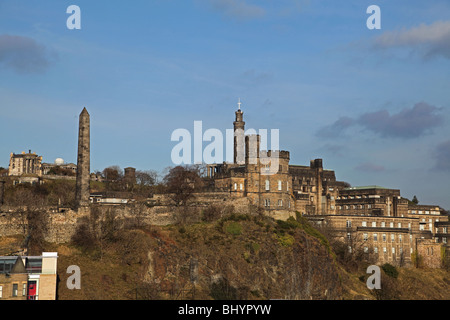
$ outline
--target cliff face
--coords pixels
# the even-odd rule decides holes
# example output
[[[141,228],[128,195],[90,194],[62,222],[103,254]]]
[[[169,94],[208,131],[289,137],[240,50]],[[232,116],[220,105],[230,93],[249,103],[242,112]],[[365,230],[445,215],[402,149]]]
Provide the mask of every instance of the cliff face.
[[[268,219],[237,216],[211,224],[198,224],[180,228],[176,227],[166,228],[154,233],[157,244],[150,249],[148,270],[145,279],[148,283],[155,284],[159,291],[169,295],[181,294],[188,298],[245,299],[341,299],[342,290],[336,265],[326,246],[317,238],[309,234],[296,222],[279,224]]]

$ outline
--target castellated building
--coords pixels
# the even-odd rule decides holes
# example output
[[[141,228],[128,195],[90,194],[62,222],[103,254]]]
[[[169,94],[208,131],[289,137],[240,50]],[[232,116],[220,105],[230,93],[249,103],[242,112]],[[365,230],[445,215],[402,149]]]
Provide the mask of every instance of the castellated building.
[[[392,263],[398,265],[411,265],[415,263],[414,258],[419,253],[423,264],[430,267],[441,267],[441,250],[449,250],[447,239],[450,237],[448,216],[437,206],[417,206],[402,197],[399,189],[391,189],[375,186],[351,187],[348,183],[336,180],[335,171],[324,169],[322,159],[311,160],[309,166],[290,164],[290,151],[260,151],[260,135],[244,135],[245,123],[240,105],[235,114],[234,129],[235,133],[233,163],[207,164],[207,175],[213,182],[213,186],[217,191],[228,192],[231,198],[247,198],[249,203],[261,209],[269,216],[279,219],[286,219],[299,213],[318,226],[328,228],[337,237],[347,243],[348,252],[360,251],[373,257],[379,263]],[[277,158],[277,170],[268,174],[269,166],[265,160]]]

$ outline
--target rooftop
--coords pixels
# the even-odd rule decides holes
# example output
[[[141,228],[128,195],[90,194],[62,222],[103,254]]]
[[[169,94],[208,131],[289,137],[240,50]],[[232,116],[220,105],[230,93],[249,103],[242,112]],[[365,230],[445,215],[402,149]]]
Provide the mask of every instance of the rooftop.
[[[346,190],[359,190],[376,189],[382,189],[389,190],[389,188],[387,188],[375,185],[372,185],[368,186],[362,186],[350,187],[343,189]]]

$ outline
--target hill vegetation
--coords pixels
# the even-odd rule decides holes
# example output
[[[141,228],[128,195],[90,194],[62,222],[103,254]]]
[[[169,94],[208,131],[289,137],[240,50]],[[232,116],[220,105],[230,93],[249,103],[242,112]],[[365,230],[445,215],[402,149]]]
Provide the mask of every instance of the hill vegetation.
[[[87,222],[70,244],[44,244],[45,251],[58,251],[58,300],[172,299],[450,299],[450,272],[442,269],[433,270],[410,268],[400,268],[388,265],[382,267],[382,289],[370,291],[366,286],[367,276],[365,272],[368,263],[362,262],[358,265],[346,264],[335,251],[332,242],[300,216],[284,221],[277,221],[262,215],[247,216],[229,212],[226,216],[216,219],[205,219],[200,223],[166,226],[120,227],[112,221],[100,236]],[[81,267],[81,290],[67,290],[66,281],[70,275],[65,272],[71,264]],[[0,238],[0,255],[20,244],[20,237]]]

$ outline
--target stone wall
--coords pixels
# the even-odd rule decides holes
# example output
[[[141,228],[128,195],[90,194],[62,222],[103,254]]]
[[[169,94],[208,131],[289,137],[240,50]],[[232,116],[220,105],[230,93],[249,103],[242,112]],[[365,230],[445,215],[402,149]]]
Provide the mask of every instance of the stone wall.
[[[420,261],[420,266],[428,268],[439,268],[442,266],[441,245],[440,244],[428,239],[417,239],[417,243],[416,245],[417,251]]]
[[[47,208],[45,209],[48,215],[48,230],[45,240],[52,243],[64,243],[69,242],[76,231],[80,218],[89,216],[92,210],[96,210],[101,216],[111,212],[117,220],[132,222],[140,221],[138,222],[143,225],[160,225],[160,226],[173,224],[179,221],[177,210],[171,203],[170,198],[166,195],[155,195],[151,200],[146,203],[133,203],[121,205],[92,205],[89,207],[82,207],[77,210],[67,209]],[[213,192],[197,194],[190,203],[189,207],[194,216],[194,221],[200,221],[202,215],[202,211],[212,204],[222,208],[229,206],[233,206],[235,212],[241,214],[248,214],[252,211],[252,207],[247,198],[231,198],[228,193]],[[19,208],[5,207],[4,205],[0,211],[0,236],[4,236],[25,235],[27,228],[26,215],[22,213]]]

